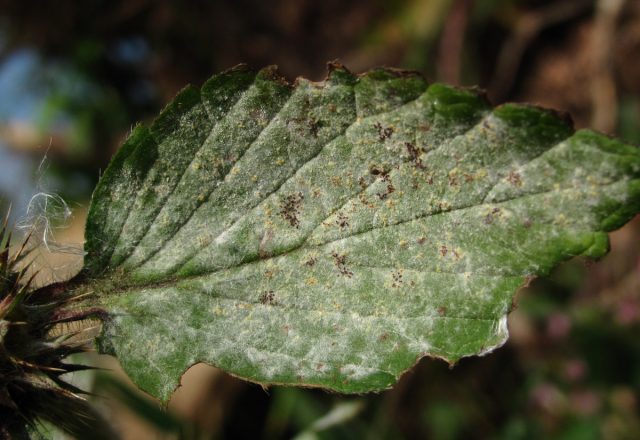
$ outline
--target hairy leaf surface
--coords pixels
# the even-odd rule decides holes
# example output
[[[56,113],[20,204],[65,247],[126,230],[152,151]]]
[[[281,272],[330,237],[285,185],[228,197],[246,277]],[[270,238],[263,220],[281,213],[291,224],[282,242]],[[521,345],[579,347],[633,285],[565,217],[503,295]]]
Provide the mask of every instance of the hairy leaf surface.
[[[200,89],[185,88],[150,127],[137,126],[114,158],[94,192],[86,232],[85,284],[109,313],[99,344],[102,351],[115,354],[139,387],[166,401],[188,366],[203,361],[254,382],[322,387],[348,393],[386,389],[424,355],[454,362],[465,356],[486,353],[507,341],[506,319],[515,291],[531,277],[548,273],[557,263],[574,256],[601,257],[608,250],[607,232],[620,226],[640,210],[640,150],[590,131],[574,131],[569,121],[546,109],[510,104],[491,109],[479,91],[426,83],[419,75],[383,68],[356,77],[340,66],[331,66],[328,78],[319,84],[302,79],[289,86],[271,67],[256,73],[241,67],[215,76]]]

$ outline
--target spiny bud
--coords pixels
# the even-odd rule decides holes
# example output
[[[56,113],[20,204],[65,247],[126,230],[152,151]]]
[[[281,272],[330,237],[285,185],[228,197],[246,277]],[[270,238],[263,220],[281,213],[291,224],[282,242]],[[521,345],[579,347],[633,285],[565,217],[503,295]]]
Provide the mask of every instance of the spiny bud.
[[[35,274],[28,276],[29,266],[25,261],[29,254],[27,237],[19,250],[11,255],[11,234],[8,227],[7,214],[0,230],[0,440],[29,438],[31,433],[37,431],[38,421],[46,421],[78,438],[114,438],[113,433],[83,396],[84,392],[63,379],[64,374],[91,368],[83,365],[64,362],[70,355],[86,351],[88,347],[86,338],[82,338],[82,330],[69,331],[69,326],[60,324],[85,320],[96,311],[75,311],[71,306],[75,299],[62,284],[53,285],[40,289],[32,289]]]

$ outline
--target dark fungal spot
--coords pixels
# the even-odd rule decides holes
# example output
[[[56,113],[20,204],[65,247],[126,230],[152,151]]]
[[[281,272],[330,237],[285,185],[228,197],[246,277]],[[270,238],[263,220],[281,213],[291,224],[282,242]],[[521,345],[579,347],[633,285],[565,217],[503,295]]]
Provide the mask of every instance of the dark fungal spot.
[[[306,135],[308,134],[314,137],[318,137],[318,130],[324,126],[324,122],[316,118],[311,117],[307,118],[302,118],[299,117],[295,118],[291,118],[286,121],[289,129],[302,135]]]
[[[249,112],[251,119],[257,123],[264,123],[265,117],[265,115],[261,108],[252,108]]]
[[[289,195],[282,200],[281,205],[280,214],[292,227],[299,228],[300,223],[299,219],[301,202],[304,198],[303,194],[300,192]]]
[[[448,252],[448,247],[447,249],[446,245],[441,245],[440,249],[439,251],[443,258],[444,257],[446,256]]]
[[[318,137],[318,132],[320,128],[324,125],[323,121],[315,119],[310,119],[308,122],[308,126],[310,134],[314,137]]]
[[[369,208],[370,209],[374,209],[375,207],[369,200],[364,192],[363,192],[358,195],[358,199],[362,205],[363,205]]]
[[[265,291],[261,293],[259,300],[261,304],[266,305],[274,305],[275,303],[275,295],[273,291]]]
[[[384,141],[392,136],[393,132],[394,132],[392,128],[388,127],[384,128],[380,122],[376,122],[373,127],[377,129],[378,135],[380,141]]]
[[[416,147],[413,143],[409,142],[405,142],[405,146],[407,150],[409,158],[415,167],[419,169],[425,169],[424,165],[420,157],[424,150],[421,148]]]
[[[447,315],[446,314],[447,310],[446,307],[442,306],[441,306],[437,308],[437,311],[438,315],[442,317]]]
[[[395,192],[395,187],[392,185],[394,184],[389,183],[386,188],[386,192],[382,193],[376,193],[377,197],[381,200],[383,200],[387,198],[388,196],[394,192]]]
[[[429,173],[426,177],[426,182],[430,185],[431,185],[435,182],[434,181],[433,173]]]
[[[375,194],[380,200],[384,200],[385,199],[391,194],[395,192],[395,188],[392,182],[388,171],[384,171],[378,174],[381,178],[381,181],[387,183],[385,192],[381,192]]]
[[[401,287],[403,283],[403,275],[401,271],[401,270],[396,269],[392,274],[392,281],[393,279],[392,286],[393,288]]]
[[[511,171],[507,177],[507,181],[513,186],[518,187],[522,186],[522,180],[520,174],[515,171]]]
[[[343,229],[349,226],[348,217],[343,213],[341,212],[337,214],[336,225]]]
[[[349,278],[353,277],[353,272],[347,268],[346,263],[347,265],[347,260],[346,255],[342,254],[337,254],[339,253],[333,251],[332,256],[334,260],[334,263],[340,274]]]
[[[389,339],[389,334],[387,333],[383,333],[378,337],[378,341],[381,342],[383,342]]]
[[[485,224],[489,225],[493,223],[495,219],[500,213],[500,208],[495,207],[497,208],[493,208],[493,210],[485,216],[484,221]]]
[[[316,258],[312,257],[311,256],[304,264],[305,266],[312,267],[316,264],[317,260]]]

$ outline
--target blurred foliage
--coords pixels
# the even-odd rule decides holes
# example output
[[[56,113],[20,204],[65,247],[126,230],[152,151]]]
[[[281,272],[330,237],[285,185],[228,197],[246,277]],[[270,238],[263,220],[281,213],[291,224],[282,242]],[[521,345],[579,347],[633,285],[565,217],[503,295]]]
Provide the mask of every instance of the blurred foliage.
[[[228,1],[122,0],[82,2],[68,0],[33,2],[0,0],[0,147],[22,152],[35,170],[48,146],[47,188],[86,205],[90,191],[108,160],[136,121],[149,119],[187,83],[201,84],[211,74],[242,62],[258,67],[276,63],[289,78],[299,75],[321,80],[326,61],[338,58],[356,73],[383,64],[420,70],[430,79],[486,87],[493,102],[526,101],[570,111],[579,127],[594,125],[638,144],[640,140],[640,2],[633,0],[312,0],[244,0]],[[509,439],[549,438],[553,439],[640,438],[640,251],[640,220],[613,235],[612,253],[596,266],[577,261],[565,264],[546,279],[537,280],[520,295],[519,307],[510,318],[511,342],[486,357],[465,359],[453,369],[438,360],[423,360],[393,389],[378,395],[340,396],[319,391],[273,387],[268,390],[236,380],[212,368],[189,372],[169,407],[170,417],[120,379],[97,378],[94,387],[102,407],[111,412],[114,424],[130,438],[290,438],[451,439],[474,438]],[[2,200],[29,200],[30,195],[0,180]],[[614,124],[598,122],[604,112]]]

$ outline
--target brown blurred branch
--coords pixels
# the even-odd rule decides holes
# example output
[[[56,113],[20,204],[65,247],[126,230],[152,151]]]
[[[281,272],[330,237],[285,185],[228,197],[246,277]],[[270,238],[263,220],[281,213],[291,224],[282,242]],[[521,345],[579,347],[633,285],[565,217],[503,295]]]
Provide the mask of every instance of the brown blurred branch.
[[[592,102],[592,117],[591,124],[593,128],[606,133],[614,133],[617,122],[617,104],[616,84],[613,71],[613,63],[612,58],[614,41],[616,34],[616,26],[626,0],[599,0],[597,4],[597,10],[591,45],[591,49],[593,60],[593,68],[590,91]]]
[[[588,10],[593,4],[593,0],[565,0],[567,1],[556,2],[539,10],[524,12],[517,19],[513,27],[511,35],[504,44],[500,52],[492,82],[488,88],[490,97],[496,102],[501,102],[506,98],[513,85],[522,59],[527,49],[535,38],[545,29],[576,17]]]
[[[461,60],[469,14],[472,4],[472,0],[456,0],[453,5],[444,25],[444,28],[440,40],[439,50],[437,63],[438,73],[438,79],[453,84],[459,84],[461,69]]]

